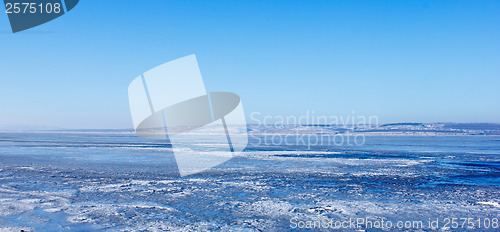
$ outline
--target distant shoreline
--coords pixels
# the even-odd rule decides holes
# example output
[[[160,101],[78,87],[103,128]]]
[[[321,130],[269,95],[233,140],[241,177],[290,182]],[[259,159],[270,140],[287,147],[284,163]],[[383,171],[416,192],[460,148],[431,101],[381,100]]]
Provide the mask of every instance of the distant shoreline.
[[[248,134],[253,135],[278,135],[301,134],[312,134],[326,136],[340,134],[345,134],[373,136],[468,136],[472,135],[476,136],[483,135],[487,136],[496,135],[500,135],[500,124],[494,123],[388,123],[390,124],[370,125],[325,125],[321,124],[313,125],[276,125],[271,124],[265,125],[247,124],[248,130]],[[114,134],[136,134],[133,128],[125,129],[70,129],[40,130],[21,130],[12,129],[4,130],[0,129],[0,133],[77,133]],[[211,131],[209,133],[217,134],[219,132]]]

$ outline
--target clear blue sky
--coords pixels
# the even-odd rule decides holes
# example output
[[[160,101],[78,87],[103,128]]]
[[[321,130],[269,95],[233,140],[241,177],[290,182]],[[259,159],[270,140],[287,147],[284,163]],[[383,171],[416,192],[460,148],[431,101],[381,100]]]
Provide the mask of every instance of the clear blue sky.
[[[500,122],[500,1],[247,1],[139,1],[111,0],[91,1],[83,0],[68,14],[48,23],[24,32],[12,34],[4,7],[0,13],[0,128],[33,126],[71,128],[132,128],[128,104],[127,89],[130,82],[140,74],[162,63],[195,53],[208,91],[230,91],[241,95],[246,114],[257,111],[265,115],[304,115],[308,110],[323,115],[350,115],[353,110],[359,115],[377,115],[381,122]]]

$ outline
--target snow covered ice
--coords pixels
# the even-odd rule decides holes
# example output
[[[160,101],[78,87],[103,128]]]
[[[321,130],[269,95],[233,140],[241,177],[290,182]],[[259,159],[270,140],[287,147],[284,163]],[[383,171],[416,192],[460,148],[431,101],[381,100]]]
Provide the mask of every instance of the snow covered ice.
[[[210,170],[184,177],[179,176],[170,146],[160,141],[144,140],[125,130],[103,130],[99,131],[71,131],[12,133],[0,133],[0,231],[84,231],[100,229],[114,231],[161,231],[165,230],[182,231],[290,231],[290,218],[298,218],[302,220],[343,219],[358,217],[391,220],[425,220],[438,217],[451,217],[498,218],[500,214],[500,136],[493,135],[483,136],[397,136],[375,135],[366,136],[366,143],[361,146],[332,146],[318,145],[308,148],[301,145],[263,145],[261,132],[251,133],[248,147],[242,154]],[[484,228],[479,230],[492,231]]]

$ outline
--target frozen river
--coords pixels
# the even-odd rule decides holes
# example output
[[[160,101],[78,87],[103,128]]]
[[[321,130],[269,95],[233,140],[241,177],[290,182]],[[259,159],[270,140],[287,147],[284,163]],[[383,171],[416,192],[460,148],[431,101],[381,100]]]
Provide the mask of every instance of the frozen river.
[[[146,230],[284,231],[299,230],[297,222],[318,221],[346,221],[354,219],[397,221],[424,221],[423,226],[428,226],[427,222],[437,219],[444,221],[448,218],[472,218],[476,220],[491,219],[489,228],[475,226],[476,230],[495,231],[492,222],[500,217],[500,136],[367,136],[364,145],[322,146],[303,147],[299,144],[283,146],[265,144],[254,134],[244,153],[213,169],[180,178],[170,147],[160,142],[144,140],[127,131],[63,131],[30,133],[0,133],[0,231],[29,231],[88,230],[105,229],[113,231]],[[367,228],[368,231],[390,231],[386,228]],[[367,229],[363,227],[342,230]],[[428,231],[429,227],[416,230]]]

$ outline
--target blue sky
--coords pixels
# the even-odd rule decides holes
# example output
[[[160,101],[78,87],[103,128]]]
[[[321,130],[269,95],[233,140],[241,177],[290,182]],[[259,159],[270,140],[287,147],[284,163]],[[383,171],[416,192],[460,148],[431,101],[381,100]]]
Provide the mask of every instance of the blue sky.
[[[46,127],[51,128],[132,128],[128,104],[127,89],[130,82],[140,74],[162,63],[196,53],[207,91],[234,91],[241,96],[246,113],[260,112],[264,115],[303,115],[308,111],[314,111],[316,115],[351,115],[353,110],[358,115],[377,115],[382,122],[500,122],[500,1],[145,1],[104,0],[100,1],[81,1],[74,9],[58,19],[23,32],[12,34],[3,6],[0,18],[0,110],[0,128]]]

